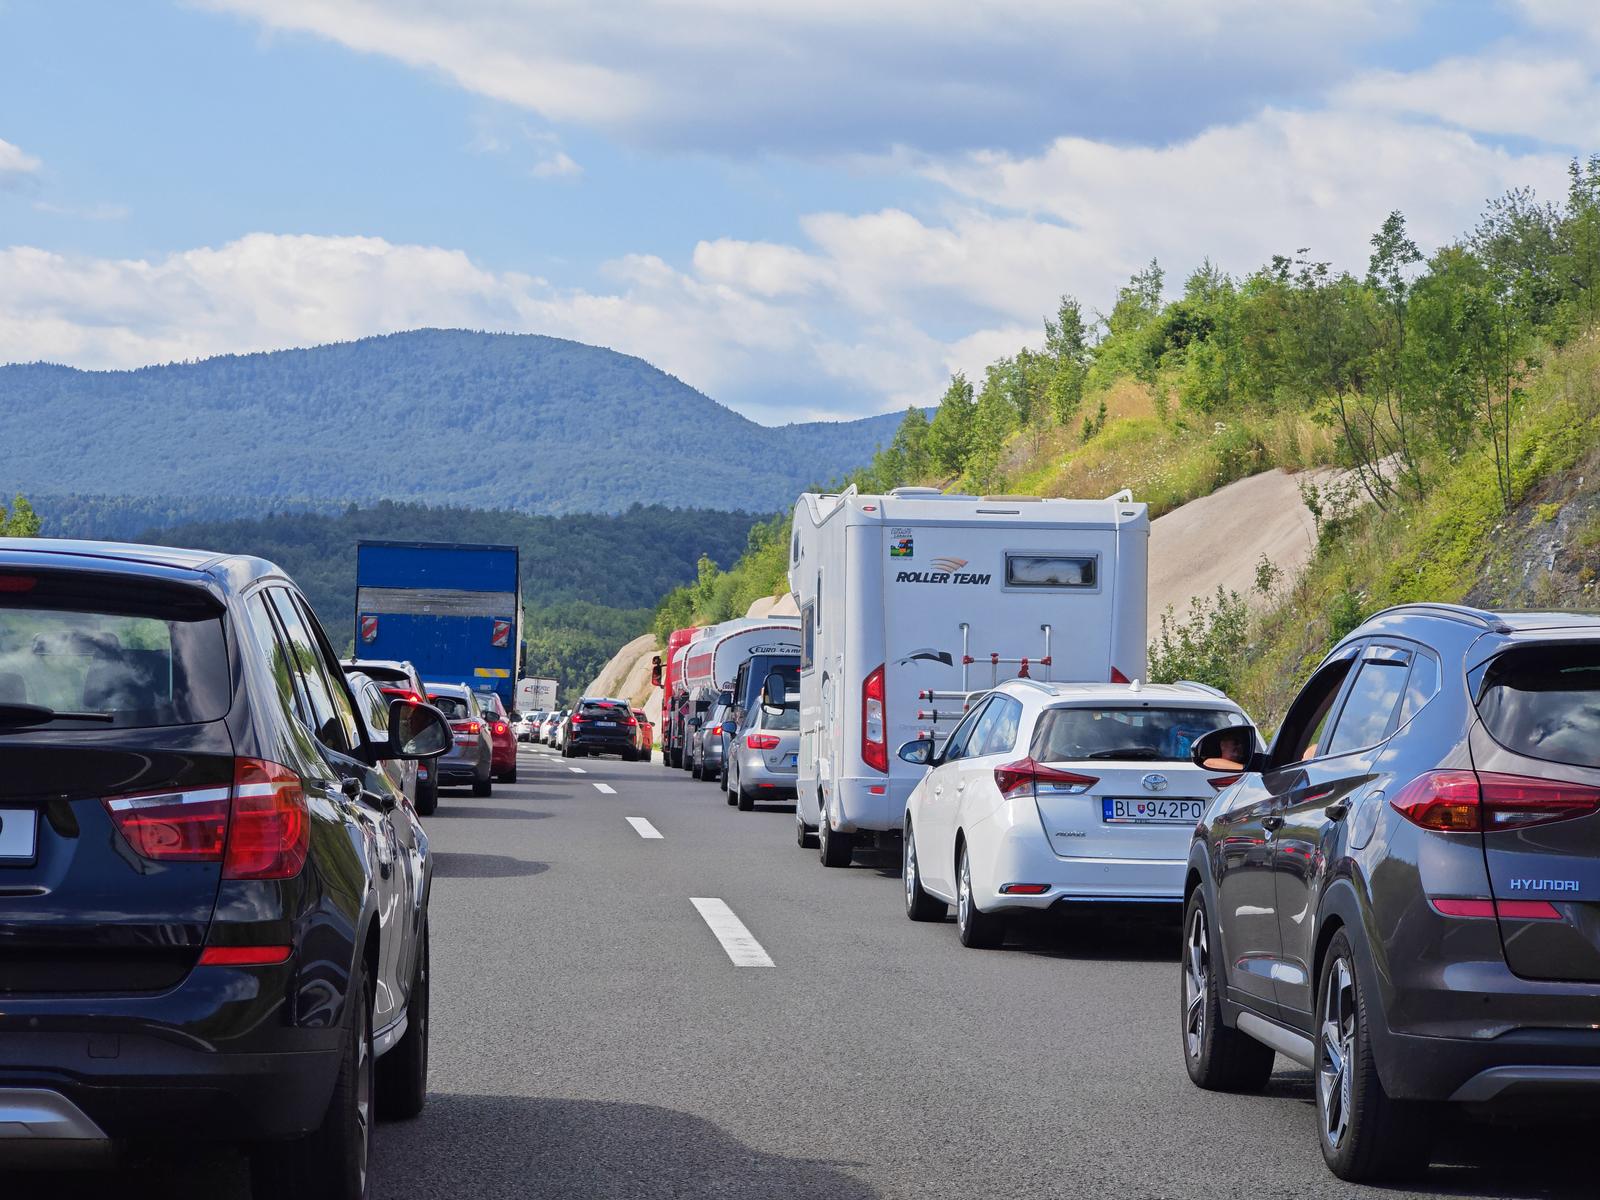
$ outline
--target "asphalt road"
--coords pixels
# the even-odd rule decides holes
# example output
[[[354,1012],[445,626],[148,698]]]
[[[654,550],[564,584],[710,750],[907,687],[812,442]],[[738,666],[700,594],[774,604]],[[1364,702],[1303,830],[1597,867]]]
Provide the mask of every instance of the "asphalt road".
[[[1316,1147],[1309,1073],[1283,1060],[1266,1095],[1235,1098],[1192,1088],[1178,1058],[1176,922],[1030,928],[1000,951],[963,950],[952,925],[914,925],[903,916],[897,862],[830,872],[794,844],[792,807],[739,814],[716,788],[661,766],[523,752],[522,781],[483,799],[448,792],[428,826],[438,857],[432,904],[434,971],[432,1094],[420,1119],[378,1128],[373,1192],[380,1200],[628,1197],[883,1198],[1355,1196],[1380,1192],[1343,1185],[1326,1172]],[[1593,1134],[1462,1125],[1449,1132],[1421,1189],[1380,1194],[1506,1197],[1600,1196],[1600,1152]],[[245,1197],[243,1164],[220,1153],[103,1173],[0,1179],[2,1196]],[[722,900],[773,964],[737,967],[692,900]],[[627,818],[643,818],[660,838],[645,838]]]

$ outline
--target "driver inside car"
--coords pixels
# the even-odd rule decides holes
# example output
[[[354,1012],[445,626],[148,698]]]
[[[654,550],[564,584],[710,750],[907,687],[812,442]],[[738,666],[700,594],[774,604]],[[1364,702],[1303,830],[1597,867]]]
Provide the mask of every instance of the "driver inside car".
[[[1228,772],[1242,772],[1249,757],[1248,736],[1243,730],[1234,730],[1227,733],[1220,739],[1216,755],[1205,760],[1202,765],[1205,769]]]

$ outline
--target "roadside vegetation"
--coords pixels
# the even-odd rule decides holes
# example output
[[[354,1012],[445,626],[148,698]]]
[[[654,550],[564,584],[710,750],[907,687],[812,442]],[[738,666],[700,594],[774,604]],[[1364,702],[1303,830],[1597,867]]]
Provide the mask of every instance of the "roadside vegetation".
[[[0,536],[13,537],[31,537],[38,536],[41,528],[41,521],[28,500],[20,494],[16,494],[9,512],[4,504],[0,504]]]
[[[1229,689],[1269,728],[1329,643],[1386,604],[1412,599],[1494,599],[1481,588],[1499,536],[1512,525],[1518,504],[1585,459],[1597,444],[1597,355],[1593,332],[1600,321],[1600,156],[1571,163],[1567,195],[1554,204],[1519,189],[1489,203],[1474,229],[1428,253],[1409,236],[1403,214],[1394,211],[1373,234],[1367,270],[1358,276],[1296,249],[1239,278],[1206,260],[1171,294],[1163,267],[1153,261],[1133,275],[1103,313],[1067,295],[1044,324],[1044,345],[995,360],[979,382],[955,375],[932,417],[910,408],[892,441],[866,466],[835,484],[874,492],[916,483],[988,494],[1103,496],[1127,487],[1157,515],[1262,469],[1337,466],[1348,471],[1342,489],[1304,491],[1319,526],[1319,552],[1301,579],[1282,580],[1270,562],[1257,575],[1266,603],[1251,606],[1233,592],[1205,598],[1152,631],[1151,677],[1203,679]],[[749,599],[783,590],[788,517],[752,529],[745,555],[727,571],[702,560],[697,582],[667,595],[656,611],[655,632],[740,615]],[[1568,537],[1567,558],[1600,550],[1599,504]]]

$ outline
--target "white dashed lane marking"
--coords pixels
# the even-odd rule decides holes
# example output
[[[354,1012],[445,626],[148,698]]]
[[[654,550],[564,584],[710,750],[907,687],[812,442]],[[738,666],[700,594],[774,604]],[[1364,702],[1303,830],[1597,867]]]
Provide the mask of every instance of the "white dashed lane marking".
[[[615,789],[606,783],[596,782],[592,785],[603,794],[612,795],[616,794]]]
[[[647,819],[640,817],[627,817],[626,820],[642,839],[662,839],[663,835]]]
[[[574,766],[569,766],[568,768],[570,772],[581,774],[586,773],[586,769]]]
[[[771,967],[775,965],[764,949],[726,903],[719,898],[691,898],[692,903],[720,943],[730,959],[737,966],[760,966]]]

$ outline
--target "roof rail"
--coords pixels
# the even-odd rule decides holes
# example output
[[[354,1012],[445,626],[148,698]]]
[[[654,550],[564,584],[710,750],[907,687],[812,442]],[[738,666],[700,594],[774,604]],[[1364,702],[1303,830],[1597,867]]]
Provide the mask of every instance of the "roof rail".
[[[1228,699],[1226,693],[1217,687],[1194,680],[1175,680],[1175,686],[1191,688],[1199,690],[1219,698]]]
[[[1012,679],[1002,680],[995,687],[1008,683],[1016,683],[1030,685],[1051,696],[1056,696],[1060,694],[1053,684],[1028,677],[1013,677]],[[992,689],[979,689],[981,690],[994,690]]]
[[[1500,633],[1510,632],[1511,627],[1498,615],[1489,611],[1464,605],[1440,602],[1410,602],[1403,604],[1391,606],[1369,617],[1368,621],[1391,613],[1417,611],[1478,626],[1488,631]]]

